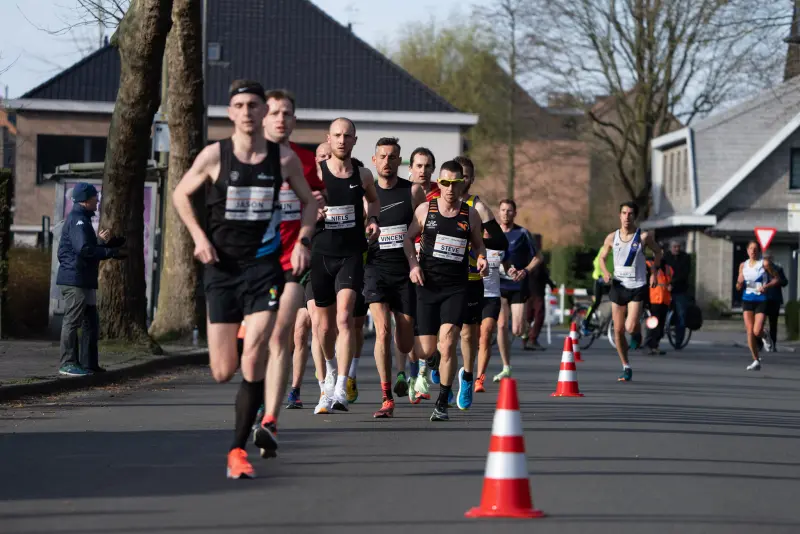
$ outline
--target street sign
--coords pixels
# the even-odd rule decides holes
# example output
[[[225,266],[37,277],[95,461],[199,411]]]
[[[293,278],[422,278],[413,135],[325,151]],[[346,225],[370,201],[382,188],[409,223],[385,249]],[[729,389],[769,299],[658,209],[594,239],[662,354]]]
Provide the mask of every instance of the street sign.
[[[787,213],[788,227],[788,231],[794,233],[800,233],[800,203],[789,203]]]
[[[763,252],[767,250],[777,231],[777,228],[757,227],[754,230],[755,234]]]

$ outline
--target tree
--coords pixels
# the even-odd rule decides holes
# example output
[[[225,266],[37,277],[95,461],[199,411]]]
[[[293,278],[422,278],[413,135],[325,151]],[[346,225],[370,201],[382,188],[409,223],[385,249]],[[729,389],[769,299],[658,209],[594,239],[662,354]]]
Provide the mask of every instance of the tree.
[[[650,143],[652,139],[696,118],[708,114],[719,106],[774,83],[781,62],[776,60],[777,41],[784,37],[791,13],[777,2],[749,0],[536,0],[535,15],[528,21],[531,28],[526,44],[539,63],[541,76],[564,90],[580,96],[589,103],[587,111],[592,123],[592,133],[614,164],[614,173],[630,199],[640,204],[647,216],[651,188],[650,163]]]
[[[108,229],[114,235],[124,235],[127,239],[128,257],[120,261],[106,261],[101,264],[98,306],[101,318],[101,334],[103,338],[151,344],[155,352],[160,350],[147,335],[146,310],[145,271],[143,249],[144,227],[143,217],[144,199],[144,182],[151,143],[151,129],[154,116],[159,104],[159,86],[162,59],[171,22],[170,14],[173,3],[169,0],[134,0],[126,12],[112,41],[119,49],[121,69],[119,89],[109,131],[103,181],[103,206],[100,224],[101,229]]]
[[[168,93],[168,116],[170,136],[169,169],[166,189],[161,194],[169,197],[202,148],[203,122],[202,33],[200,0],[174,0],[172,17],[173,25],[167,40],[167,61],[169,74]],[[163,250],[157,312],[149,333],[156,339],[172,336],[180,336],[191,331],[195,323],[195,295],[198,278],[193,253],[193,241],[188,231],[181,221],[171,202],[167,202],[162,230]]]

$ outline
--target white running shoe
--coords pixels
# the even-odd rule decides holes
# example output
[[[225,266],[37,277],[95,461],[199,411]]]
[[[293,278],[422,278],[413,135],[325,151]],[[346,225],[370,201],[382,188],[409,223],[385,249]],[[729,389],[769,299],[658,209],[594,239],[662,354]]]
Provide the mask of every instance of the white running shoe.
[[[322,393],[318,403],[314,410],[314,414],[328,414],[332,412],[332,408],[333,404],[332,400],[324,393]]]

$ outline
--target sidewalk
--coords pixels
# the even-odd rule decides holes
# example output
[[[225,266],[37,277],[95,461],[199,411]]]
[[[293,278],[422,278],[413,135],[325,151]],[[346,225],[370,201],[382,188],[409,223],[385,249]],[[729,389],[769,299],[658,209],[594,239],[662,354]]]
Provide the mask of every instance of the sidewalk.
[[[162,345],[165,355],[158,356],[121,347],[117,348],[100,348],[100,364],[107,372],[84,377],[63,377],[58,374],[58,365],[60,358],[58,341],[14,340],[0,340],[0,401],[12,400],[29,395],[40,395],[95,386],[153,373],[157,371],[183,365],[208,363],[207,348],[173,344]]]

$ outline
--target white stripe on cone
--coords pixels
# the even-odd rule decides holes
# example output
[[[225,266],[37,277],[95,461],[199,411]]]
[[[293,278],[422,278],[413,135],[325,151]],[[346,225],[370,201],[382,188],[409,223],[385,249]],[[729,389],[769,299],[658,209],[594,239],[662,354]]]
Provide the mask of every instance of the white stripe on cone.
[[[574,356],[573,352],[569,351],[563,351],[562,354],[562,358],[561,362],[564,363],[574,363]]]
[[[569,336],[571,339],[577,341],[579,338],[578,333],[575,331],[570,331]]]
[[[524,453],[495,452],[489,452],[488,454],[485,472],[485,478],[505,480],[514,479],[528,479],[526,457]]]
[[[494,416],[492,430],[492,435],[501,437],[516,436],[523,436],[521,417],[519,410],[496,409]]]
[[[577,373],[572,370],[560,370],[558,380],[558,382],[577,382]]]

